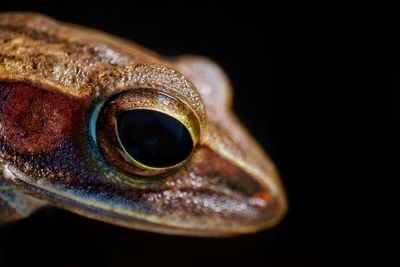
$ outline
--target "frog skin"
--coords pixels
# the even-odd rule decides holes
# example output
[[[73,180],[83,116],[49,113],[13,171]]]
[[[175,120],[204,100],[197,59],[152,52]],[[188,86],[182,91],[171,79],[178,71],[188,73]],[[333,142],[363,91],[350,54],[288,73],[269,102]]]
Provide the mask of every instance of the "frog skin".
[[[232,91],[230,82],[221,68],[206,57],[189,55],[171,58],[163,57],[136,44],[98,31],[56,21],[44,15],[29,13],[0,13],[0,172],[0,222],[10,222],[26,217],[42,207],[53,206],[101,221],[134,229],[167,234],[195,236],[228,236],[254,232],[276,225],[281,220],[287,209],[286,197],[276,168],[270,159],[241,124],[232,111]],[[187,159],[173,168],[143,170],[132,166],[115,146],[113,126],[102,126],[115,120],[112,109],[104,107],[116,101],[117,109],[129,110],[142,107],[165,112],[183,123],[193,138],[193,150]]]

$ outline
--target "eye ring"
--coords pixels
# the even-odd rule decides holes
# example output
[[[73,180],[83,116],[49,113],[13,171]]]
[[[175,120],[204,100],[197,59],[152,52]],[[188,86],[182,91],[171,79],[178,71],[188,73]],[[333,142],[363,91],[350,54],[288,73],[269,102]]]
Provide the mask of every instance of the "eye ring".
[[[198,143],[200,138],[200,123],[194,112],[185,104],[181,101],[163,92],[152,89],[141,88],[129,90],[123,92],[112,96],[108,99],[100,103],[101,107],[96,107],[94,111],[98,114],[90,121],[90,134],[110,165],[128,175],[147,177],[155,177],[159,175],[175,169],[181,166],[190,159],[194,149]],[[168,120],[168,123],[174,125],[180,125],[181,133],[186,132],[186,140],[183,144],[190,144],[191,148],[185,148],[181,158],[175,162],[168,160],[169,164],[161,164],[159,167],[137,159],[127,148],[120,136],[120,117],[126,115],[130,116],[136,112],[143,113],[152,113],[153,116]],[[167,144],[168,138],[163,140],[155,140],[163,146],[171,148],[171,144]],[[155,135],[159,137],[164,134],[156,131]],[[147,140],[147,136],[140,138]],[[146,134],[146,128],[142,133]],[[189,137],[191,142],[186,141]],[[134,139],[133,143],[137,144],[137,142]]]

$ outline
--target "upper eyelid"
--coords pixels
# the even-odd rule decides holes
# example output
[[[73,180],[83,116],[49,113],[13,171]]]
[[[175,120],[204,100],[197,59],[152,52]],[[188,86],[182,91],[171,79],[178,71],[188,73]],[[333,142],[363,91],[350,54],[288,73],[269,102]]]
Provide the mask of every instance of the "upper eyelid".
[[[191,108],[201,121],[205,121],[206,117],[205,107],[199,93],[191,82],[186,77],[175,70],[166,66],[158,64],[143,63],[120,66],[108,72],[103,72],[98,75],[95,82],[94,94],[102,98],[107,97],[127,89],[140,88],[146,88],[159,90],[179,99]]]

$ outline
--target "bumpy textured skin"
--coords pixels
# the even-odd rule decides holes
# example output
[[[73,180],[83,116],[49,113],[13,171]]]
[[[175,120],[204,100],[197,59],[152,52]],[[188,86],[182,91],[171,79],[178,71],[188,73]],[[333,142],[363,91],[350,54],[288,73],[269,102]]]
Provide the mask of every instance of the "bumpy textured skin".
[[[10,188],[34,202],[31,213],[41,205],[54,205],[92,218],[127,227],[163,233],[204,236],[223,236],[252,232],[275,225],[283,216],[287,207],[285,194],[274,165],[259,146],[241,125],[231,110],[232,95],[228,79],[217,65],[206,58],[191,56],[164,58],[131,42],[96,31],[57,22],[45,16],[28,13],[1,13],[0,18],[0,164],[3,174],[0,179]],[[91,140],[88,131],[88,119],[96,103],[124,90],[140,90],[140,88],[159,90],[179,99],[193,111],[199,121],[201,136],[192,156],[185,164],[161,179],[146,184],[140,177],[124,178],[106,161]],[[14,211],[0,195],[0,217],[26,217],[30,212],[21,215]]]

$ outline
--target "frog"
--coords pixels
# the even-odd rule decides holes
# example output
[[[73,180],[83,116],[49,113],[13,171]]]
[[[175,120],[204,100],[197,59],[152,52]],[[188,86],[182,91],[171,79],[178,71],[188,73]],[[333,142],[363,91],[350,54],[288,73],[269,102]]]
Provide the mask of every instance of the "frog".
[[[278,171],[272,160],[243,125],[233,111],[233,89],[227,74],[218,64],[206,57],[195,55],[168,57],[160,55],[134,42],[96,30],[55,20],[43,14],[24,12],[0,12],[0,223],[10,223],[25,218],[45,207],[56,207],[88,218],[123,227],[162,234],[201,237],[222,237],[253,233],[277,225],[287,212],[287,197]]]

